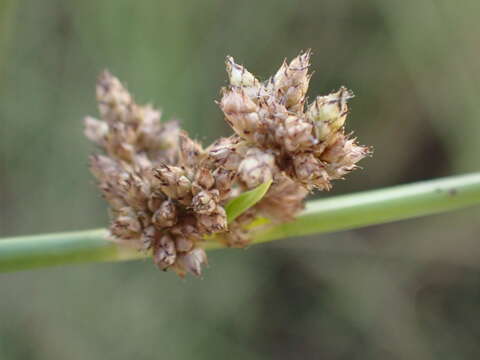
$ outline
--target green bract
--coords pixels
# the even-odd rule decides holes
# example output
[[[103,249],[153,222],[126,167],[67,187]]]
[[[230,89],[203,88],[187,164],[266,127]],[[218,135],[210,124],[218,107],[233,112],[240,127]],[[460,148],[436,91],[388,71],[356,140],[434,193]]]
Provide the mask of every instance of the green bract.
[[[269,180],[271,181],[266,182],[251,190],[247,191],[243,193],[237,197],[229,201],[225,207],[225,210],[227,214],[227,222],[229,223],[236,219],[240,215],[253,206],[264,197],[273,181]]]

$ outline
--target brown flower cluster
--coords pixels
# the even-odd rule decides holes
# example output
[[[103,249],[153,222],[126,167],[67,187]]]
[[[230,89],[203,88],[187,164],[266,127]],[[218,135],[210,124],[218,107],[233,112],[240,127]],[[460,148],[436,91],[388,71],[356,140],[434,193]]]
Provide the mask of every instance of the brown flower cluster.
[[[207,258],[201,244],[207,235],[213,235],[227,246],[242,247],[249,244],[248,223],[260,216],[275,221],[290,221],[303,207],[305,196],[314,189],[327,190],[331,188],[331,180],[342,178],[346,173],[356,168],[356,163],[368,154],[368,149],[357,144],[345,134],[343,126],[348,112],[347,102],[353,94],[344,88],[325,96],[320,96],[307,106],[305,98],[310,78],[308,72],[310,53],[305,51],[289,63],[284,62],[276,74],[265,82],[260,81],[229,57],[226,62],[230,85],[223,90],[219,105],[235,134],[227,138],[221,138],[205,149],[179,128],[176,122],[161,122],[159,112],[151,107],[137,105],[126,89],[117,79],[107,72],[101,73],[97,85],[97,96],[101,121],[87,116],[85,135],[103,149],[106,154],[91,156],[91,169],[110,207],[112,220],[109,232],[115,240],[136,246],[152,253],[155,264],[162,270],[172,269],[182,276],[189,272],[199,276]],[[258,203],[228,224],[225,206],[229,200],[268,181],[273,181],[269,191]]]

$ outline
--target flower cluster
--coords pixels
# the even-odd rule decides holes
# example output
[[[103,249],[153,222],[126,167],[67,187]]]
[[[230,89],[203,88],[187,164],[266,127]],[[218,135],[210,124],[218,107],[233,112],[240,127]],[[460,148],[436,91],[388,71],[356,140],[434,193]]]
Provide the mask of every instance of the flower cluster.
[[[276,74],[265,82],[261,82],[229,56],[226,62],[230,85],[223,90],[219,105],[235,134],[218,140],[205,149],[179,128],[177,122],[161,122],[159,112],[148,105],[137,105],[126,89],[117,79],[107,72],[101,73],[97,85],[97,97],[101,120],[86,117],[85,135],[104,150],[105,155],[91,156],[91,169],[105,198],[110,205],[112,222],[110,228],[112,238],[152,253],[155,264],[162,270],[172,269],[182,276],[189,272],[199,276],[207,258],[201,245],[207,235],[231,247],[245,247],[249,242],[248,225],[259,216],[275,221],[290,221],[303,207],[305,197],[314,189],[327,190],[331,188],[331,180],[342,178],[346,173],[356,168],[356,163],[368,154],[368,149],[357,144],[345,134],[343,126],[348,112],[347,101],[354,95],[344,88],[325,96],[320,96],[307,106],[305,98],[310,78],[308,72],[310,53],[305,51],[289,63],[284,62]],[[271,180],[272,184],[265,196],[254,206],[227,224],[226,205],[230,199]]]

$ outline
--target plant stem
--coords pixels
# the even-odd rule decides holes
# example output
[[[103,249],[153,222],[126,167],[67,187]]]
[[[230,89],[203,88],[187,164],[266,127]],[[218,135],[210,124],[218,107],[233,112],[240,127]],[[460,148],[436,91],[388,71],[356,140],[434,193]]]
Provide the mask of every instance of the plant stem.
[[[416,217],[444,212],[480,204],[480,173],[470,174],[398,186],[384,189],[339,196],[308,202],[305,210],[292,222],[267,226],[252,233],[253,243],[260,243],[290,237],[344,230]],[[0,272],[12,271],[76,263],[131,260],[144,257],[143,254],[134,249],[114,243],[108,239],[106,229],[50,234],[14,237],[0,240]],[[210,249],[221,248],[219,242],[207,241],[204,248]]]
[[[78,263],[128,260],[141,257],[140,253],[133,249],[118,245],[107,238],[107,232],[104,228],[94,230],[78,231],[63,233],[46,234],[14,237],[0,240],[0,271],[14,271],[34,268]]]

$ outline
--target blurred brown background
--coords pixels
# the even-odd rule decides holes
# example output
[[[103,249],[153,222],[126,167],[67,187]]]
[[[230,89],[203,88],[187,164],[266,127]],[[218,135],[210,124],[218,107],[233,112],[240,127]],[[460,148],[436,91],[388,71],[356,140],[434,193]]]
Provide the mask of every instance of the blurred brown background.
[[[284,57],[293,58],[302,48],[314,50],[310,98],[345,85],[356,91],[348,124],[363,144],[374,145],[375,156],[362,162],[364,170],[353,173],[326,196],[478,170],[480,122],[479,0],[310,1],[188,1],[0,0],[0,236],[84,229],[106,226],[106,208],[87,169],[87,155],[93,150],[82,134],[82,116],[95,113],[94,84],[97,73],[106,67],[126,82],[140,103],[151,102],[163,109],[165,119],[176,116],[190,132],[206,143],[229,131],[214,101],[225,83],[224,58],[228,53],[264,79],[274,72]],[[201,279],[179,280],[174,274],[158,272],[149,261],[67,267],[0,275],[0,359],[336,359],[478,359],[480,355],[480,283],[479,208],[307,239],[290,239],[249,249],[220,251],[210,254],[210,267]]]

